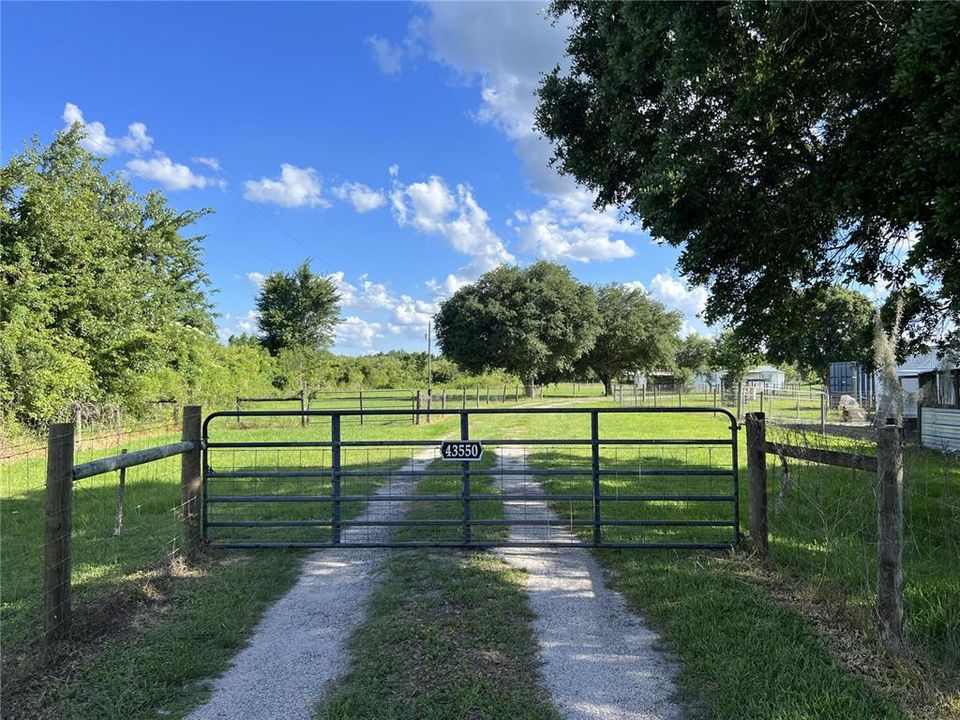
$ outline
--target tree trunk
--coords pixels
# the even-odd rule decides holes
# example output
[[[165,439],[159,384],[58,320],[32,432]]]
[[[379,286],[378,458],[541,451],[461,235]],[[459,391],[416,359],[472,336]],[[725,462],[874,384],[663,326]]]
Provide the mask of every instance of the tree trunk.
[[[524,386],[525,398],[534,399],[536,387],[535,383],[535,379],[529,378],[523,381]]]
[[[604,386],[604,395],[608,397],[613,396],[614,392],[613,389],[612,378],[601,378]]]

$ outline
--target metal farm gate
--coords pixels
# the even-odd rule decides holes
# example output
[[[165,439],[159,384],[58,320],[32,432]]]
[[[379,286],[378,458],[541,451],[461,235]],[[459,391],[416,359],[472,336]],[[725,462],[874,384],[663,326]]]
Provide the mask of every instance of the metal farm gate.
[[[203,423],[203,539],[208,546],[226,548],[307,547],[479,547],[726,548],[739,543],[737,424],[733,415],[722,408],[518,407],[506,409],[426,410],[435,422],[411,428],[409,410],[308,410],[309,424],[300,427],[301,411],[214,412]]]

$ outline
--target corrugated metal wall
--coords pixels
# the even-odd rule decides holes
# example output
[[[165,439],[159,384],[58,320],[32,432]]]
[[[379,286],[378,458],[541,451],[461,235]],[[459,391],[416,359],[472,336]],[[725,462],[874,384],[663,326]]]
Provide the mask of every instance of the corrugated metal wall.
[[[960,451],[960,409],[922,407],[920,424],[921,440],[923,446],[931,449]]]

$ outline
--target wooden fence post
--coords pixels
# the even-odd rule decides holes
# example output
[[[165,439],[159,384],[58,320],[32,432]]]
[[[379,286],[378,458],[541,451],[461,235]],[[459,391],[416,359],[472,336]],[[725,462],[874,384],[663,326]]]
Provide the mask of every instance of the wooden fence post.
[[[476,408],[480,408],[480,388],[478,385],[476,388],[476,398],[475,400]]]
[[[826,401],[826,397],[822,392],[820,395],[820,427],[822,435],[826,435],[826,422],[827,416]]]
[[[360,424],[362,425],[364,424],[363,405],[363,392],[361,388],[359,391],[359,409],[361,413],[360,418]]]
[[[113,534],[115,537],[120,536],[122,528],[124,501],[126,478],[126,468],[119,469],[119,480],[117,490],[117,504],[114,530]],[[121,449],[121,454],[127,454],[127,448]]]
[[[237,395],[236,402],[236,409],[237,413],[241,412],[241,398]],[[237,419],[237,424],[240,425],[241,423],[241,418],[238,414]]]
[[[465,410],[466,408],[466,392],[465,385],[462,389],[461,408]]]
[[[898,655],[902,648],[903,598],[903,569],[902,562],[903,540],[903,481],[902,448],[900,429],[896,424],[880,427],[878,434],[878,495],[877,602],[876,609],[879,635],[882,643],[889,652]]]
[[[446,390],[445,387],[442,391],[441,396],[441,410],[445,411],[446,409]]]
[[[181,535],[180,552],[187,561],[193,561],[199,556],[201,540],[201,511],[202,483],[201,460],[202,455],[201,442],[201,407],[197,405],[188,405],[183,408],[182,441],[194,443],[193,449],[182,454],[181,459]]]
[[[43,606],[45,639],[49,641],[59,638],[69,629],[71,621],[71,517],[75,430],[73,423],[54,423],[48,427],[47,467],[44,519],[43,572]]]
[[[299,398],[300,402],[301,414],[301,426],[305,427],[307,423],[307,417],[305,413],[308,400],[305,394],[304,390],[301,389]]]
[[[765,430],[765,415],[761,413],[747,413],[746,419],[747,466],[748,480],[748,506],[749,534],[757,554],[762,558],[766,558],[768,554],[767,476],[766,471]]]
[[[429,388],[426,395],[426,408],[429,412],[426,415],[426,423],[431,424],[432,420],[429,411],[432,410],[432,388]]]
[[[419,425],[420,423],[420,414],[422,398],[422,393],[419,389],[416,391],[415,408],[416,410],[414,424]]]

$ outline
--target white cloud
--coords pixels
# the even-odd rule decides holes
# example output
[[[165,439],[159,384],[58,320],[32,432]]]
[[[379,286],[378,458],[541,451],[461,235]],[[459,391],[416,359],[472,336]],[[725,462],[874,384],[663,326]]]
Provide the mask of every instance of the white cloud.
[[[397,295],[385,284],[372,281],[366,274],[360,275],[356,284],[347,281],[344,272],[340,271],[327,276],[336,284],[341,296],[341,306],[356,311],[365,311],[377,314],[383,318],[382,322],[363,319],[356,315],[351,316],[352,322],[346,333],[352,333],[351,340],[355,344],[360,334],[372,341],[387,332],[392,335],[404,335],[410,338],[417,338],[425,333],[428,324],[438,309],[437,302],[417,299],[405,294]]]
[[[532,189],[546,195],[557,195],[572,191],[575,187],[572,179],[559,176],[548,164],[552,151],[550,144],[534,130],[535,95],[542,73],[565,61],[566,22],[551,23],[544,17],[542,5],[535,3],[456,3],[434,2],[429,5],[429,17],[413,22],[410,35],[422,35],[430,45],[433,59],[450,67],[466,78],[479,80],[481,105],[475,117],[479,121],[495,125],[512,141]]]
[[[381,72],[387,75],[394,76],[399,76],[402,72],[404,56],[404,50],[403,46],[395,44],[386,39],[373,35],[366,38],[365,42],[372,48],[375,59]]]
[[[434,293],[437,298],[447,298],[451,296],[458,290],[466,285],[470,284],[471,281],[464,277],[449,273],[443,281],[438,281],[434,278],[426,282],[427,287]]]
[[[357,316],[348,316],[335,328],[335,344],[342,350],[372,350],[375,340],[383,337],[384,324],[377,322],[371,322]]]
[[[227,342],[230,336],[235,336],[243,334],[253,335],[257,332],[258,313],[252,309],[242,316],[233,316],[228,313],[222,316],[221,320],[224,324],[218,327],[218,336],[221,342]]]
[[[126,166],[128,170],[137,176],[156,181],[169,190],[183,190],[193,188],[203,188],[213,184],[220,184],[209,178],[196,174],[185,165],[173,162],[166,156],[158,152],[155,157],[148,160],[137,158],[128,162]]]
[[[708,294],[704,287],[691,287],[680,280],[673,278],[670,273],[659,273],[650,281],[649,294],[664,303],[668,308],[680,310],[689,315],[698,316],[705,310]]]
[[[98,121],[87,122],[80,108],[75,104],[67,102],[61,117],[68,127],[76,123],[83,125],[86,136],[80,143],[81,147],[94,154],[110,156],[122,152],[133,154],[149,151],[153,143],[153,138],[148,135],[146,125],[141,122],[133,122],[128,125],[128,135],[118,138],[110,137],[107,133],[104,124]]]
[[[262,273],[254,271],[252,271],[245,274],[244,277],[252,283],[259,288],[262,286],[267,276]]]
[[[521,239],[521,247],[526,251],[550,260],[570,260],[580,262],[601,261],[633,257],[636,253],[624,240],[610,237],[612,232],[635,233],[639,231],[635,226],[619,222],[612,207],[602,214],[593,210],[589,199],[584,193],[580,192],[549,200],[546,206],[530,214],[519,212],[515,213],[518,224],[516,229]]]
[[[200,156],[195,156],[191,158],[193,162],[204,165],[218,172],[222,169],[217,158]]]
[[[363,184],[354,182],[347,182],[335,187],[330,191],[339,199],[351,202],[357,212],[363,214],[383,206],[387,202],[383,190],[375,190]]]
[[[326,276],[335,284],[340,299],[341,307],[349,307],[355,304],[357,296],[357,288],[353,285],[345,280],[345,274],[342,270]]]
[[[284,162],[281,166],[281,174],[279,179],[263,178],[257,181],[245,181],[244,198],[253,202],[272,203],[287,207],[329,207],[330,203],[321,196],[322,188],[319,176],[314,168],[300,168]]]
[[[421,232],[443,236],[456,251],[467,256],[470,262],[458,271],[459,278],[451,276],[443,283],[429,281],[432,288],[466,283],[474,280],[484,273],[501,265],[515,262],[515,257],[507,250],[503,241],[489,226],[489,215],[477,202],[468,186],[459,183],[455,195],[439,176],[431,176],[428,181],[404,185],[396,179],[390,197],[395,219],[401,227],[410,225]]]
[[[407,37],[417,36],[429,44],[432,58],[457,72],[465,80],[478,82],[480,104],[474,116],[477,122],[493,124],[513,145],[531,189],[547,198],[546,207],[524,214],[518,229],[521,249],[542,258],[580,262],[601,261],[633,257],[636,251],[622,238],[611,237],[611,233],[637,233],[641,230],[617,219],[615,208],[598,213],[592,206],[592,196],[577,187],[572,177],[559,175],[549,164],[554,148],[535,129],[536,91],[544,72],[565,63],[566,18],[552,24],[544,15],[544,7],[536,3],[455,3],[433,2],[428,5],[427,16],[413,22]]]

